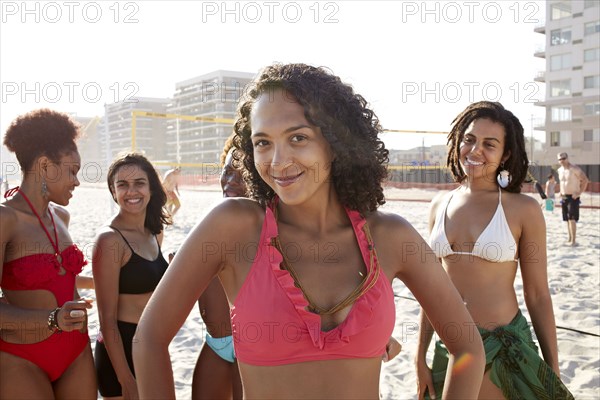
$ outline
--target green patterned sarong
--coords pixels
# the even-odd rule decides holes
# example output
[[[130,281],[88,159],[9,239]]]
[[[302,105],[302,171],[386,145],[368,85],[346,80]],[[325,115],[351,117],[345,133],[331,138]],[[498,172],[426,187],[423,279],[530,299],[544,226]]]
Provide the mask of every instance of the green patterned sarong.
[[[539,400],[548,399],[575,399],[550,367],[539,355],[526,319],[520,311],[509,324],[491,331],[481,328],[477,328],[482,338],[486,355],[486,363],[485,372],[491,370],[490,377],[492,382],[501,389],[505,398],[510,400],[525,399]],[[441,341],[436,342],[432,369],[434,386],[439,399],[442,393],[448,362],[448,351]]]

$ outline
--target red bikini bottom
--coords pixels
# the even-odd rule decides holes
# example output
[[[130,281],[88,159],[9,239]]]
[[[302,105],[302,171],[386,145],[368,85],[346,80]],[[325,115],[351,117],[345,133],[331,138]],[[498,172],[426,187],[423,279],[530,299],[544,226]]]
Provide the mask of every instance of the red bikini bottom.
[[[87,333],[82,333],[78,331],[72,331],[70,332],[56,332],[46,339],[40,342],[29,344],[15,344],[4,341],[0,338],[0,351],[14,355],[27,360],[35,364],[45,372],[51,381],[57,380],[83,351],[89,343],[89,337]]]

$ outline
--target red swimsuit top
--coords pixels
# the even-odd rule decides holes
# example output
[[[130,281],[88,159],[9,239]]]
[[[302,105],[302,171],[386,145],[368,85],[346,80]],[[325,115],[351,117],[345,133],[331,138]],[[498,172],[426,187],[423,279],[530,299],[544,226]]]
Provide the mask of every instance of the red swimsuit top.
[[[55,254],[39,253],[25,256],[4,263],[0,287],[10,290],[48,290],[54,294],[59,307],[73,299],[76,277],[87,263],[82,252],[74,243],[59,251],[58,247],[58,237],[51,209],[48,209],[54,230],[54,241],[29,199],[17,186],[4,194],[5,199],[18,192],[24,198],[41,225],[55,251]],[[61,274],[61,262],[65,272]]]
[[[288,271],[280,268],[283,259],[281,254],[272,244],[271,239],[278,236],[277,223],[272,210],[267,207],[256,257],[231,310],[231,319],[236,357],[243,363],[264,366],[281,365],[309,361],[351,358],[367,358],[383,356],[395,324],[395,304],[390,282],[383,273],[374,273],[380,268],[376,258],[370,263],[370,245],[363,230],[366,220],[356,211],[346,210],[353,227],[362,256],[367,268],[367,277],[376,280],[373,286],[355,301],[345,320],[335,328],[325,332],[321,330],[321,317],[307,310],[308,302]]]
[[[33,254],[9,261],[3,264],[3,272],[0,287],[9,290],[34,290],[41,289],[51,291],[54,295],[59,307],[73,299],[76,277],[87,263],[82,252],[76,245],[72,244],[61,251],[62,263],[65,273],[61,276],[59,262],[54,254],[44,253]]]

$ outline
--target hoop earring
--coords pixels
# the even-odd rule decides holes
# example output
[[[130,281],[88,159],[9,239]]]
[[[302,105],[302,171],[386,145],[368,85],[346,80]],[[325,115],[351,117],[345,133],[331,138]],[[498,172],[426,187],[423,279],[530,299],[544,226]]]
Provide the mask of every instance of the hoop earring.
[[[499,173],[497,177],[497,181],[499,186],[504,189],[510,184],[512,178],[509,171],[505,169],[504,168],[504,163],[501,163],[501,169],[502,169]]]
[[[41,187],[41,193],[42,197],[46,200],[48,199],[49,192],[48,191],[47,184],[44,178],[42,178]]]

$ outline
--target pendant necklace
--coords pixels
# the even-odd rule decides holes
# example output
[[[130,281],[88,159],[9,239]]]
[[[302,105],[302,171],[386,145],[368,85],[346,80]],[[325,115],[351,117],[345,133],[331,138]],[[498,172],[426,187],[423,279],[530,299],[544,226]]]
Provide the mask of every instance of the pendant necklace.
[[[58,243],[58,239],[56,227],[52,213],[50,207],[48,207],[48,210],[52,224],[54,233],[55,240],[53,241],[50,234],[44,224],[41,218],[26,195],[17,187],[17,190],[25,200],[29,206],[36,217],[37,217],[40,224],[47,236],[55,252],[54,255],[60,267],[62,267],[62,257],[59,250]]]

